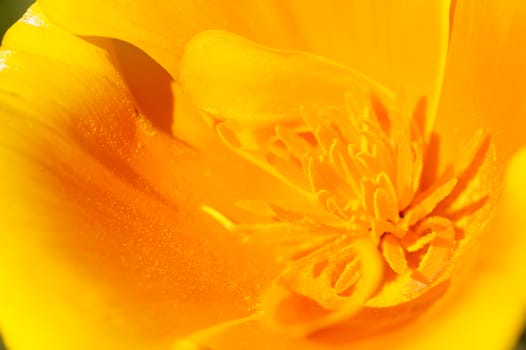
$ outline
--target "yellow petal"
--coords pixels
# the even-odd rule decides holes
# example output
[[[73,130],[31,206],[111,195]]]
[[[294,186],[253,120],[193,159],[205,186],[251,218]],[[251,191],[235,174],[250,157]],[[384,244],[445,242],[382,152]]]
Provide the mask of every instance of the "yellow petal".
[[[499,155],[505,160],[520,146],[524,143],[524,130],[526,130],[526,48],[523,43],[526,36],[526,2],[518,0],[501,2],[459,1],[456,9],[449,54],[436,128],[442,139],[443,155],[451,158],[470,138],[474,131],[480,128],[488,130],[496,144]]]
[[[446,62],[449,26],[449,13],[450,1],[394,1],[384,0],[362,1],[343,1],[333,0],[318,2],[291,0],[289,5],[299,32],[305,40],[307,50],[340,62],[351,68],[366,74],[397,93],[404,92],[408,109],[412,109],[422,95],[427,98],[429,120],[426,126],[428,132],[432,126],[442,82],[443,70]]]
[[[194,105],[217,118],[232,121],[234,126],[254,128],[271,127],[277,123],[301,119],[301,108],[330,107],[343,107],[345,94],[350,93],[352,97],[365,106],[369,105],[371,95],[376,95],[387,100],[392,98],[391,92],[364,76],[332,61],[310,54],[292,51],[275,50],[260,46],[246,39],[229,32],[221,31],[206,31],[199,34],[187,45],[181,67],[181,86]]]
[[[422,95],[428,96],[429,114],[434,115],[447,49],[449,29],[449,1],[411,1],[402,3],[394,1],[341,1],[307,2],[299,0],[238,2],[234,5],[227,1],[179,1],[175,3],[159,1],[136,1],[132,3],[121,0],[111,1],[72,2],[63,0],[42,0],[42,6],[53,21],[78,34],[114,37],[132,43],[147,52],[174,76],[178,76],[178,65],[186,42],[201,31],[208,29],[222,29],[234,32],[262,44],[280,48],[309,51],[341,62],[374,78],[394,90],[404,89],[410,109]]]
[[[4,165],[0,190],[2,197],[0,212],[0,324],[8,345],[13,348],[88,349],[153,349],[164,346],[177,336],[219,322],[249,314],[257,301],[259,290],[270,279],[266,264],[256,268],[252,263],[264,258],[264,252],[246,247],[234,236],[201,211],[202,194],[192,192],[208,172],[197,154],[153,129],[147,120],[137,113],[135,102],[103,49],[50,26],[36,5],[9,33],[0,54],[0,120],[3,126],[1,133],[0,162]],[[165,165],[163,173],[146,165]]]
[[[198,149],[203,150],[219,147],[215,130],[206,125],[198,110],[191,105],[171,76],[166,70],[143,51],[128,43],[118,40],[107,41],[107,47],[111,60],[115,64],[138,106],[139,111],[146,116],[151,123],[159,130],[173,135],[178,139]]]
[[[144,50],[176,77],[178,67],[185,43],[199,32],[205,29],[220,28],[234,31],[246,35],[250,35],[253,39],[278,46],[296,41],[291,39],[293,25],[285,14],[278,9],[283,6],[279,3],[256,1],[232,4],[228,1],[188,1],[168,2],[159,0],[153,1],[136,1],[132,3],[123,0],[111,1],[98,1],[73,3],[66,1],[47,0],[41,2],[43,9],[52,21],[78,34],[112,37],[126,41]]]

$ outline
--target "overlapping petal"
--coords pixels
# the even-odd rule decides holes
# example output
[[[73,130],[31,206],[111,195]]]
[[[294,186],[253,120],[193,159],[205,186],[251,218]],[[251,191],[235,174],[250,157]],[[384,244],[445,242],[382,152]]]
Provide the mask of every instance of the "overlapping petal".
[[[390,102],[393,98],[393,93],[362,74],[330,60],[303,52],[276,50],[262,46],[229,32],[221,31],[205,31],[196,36],[186,47],[180,70],[180,83],[184,92],[189,98],[192,105],[221,120],[228,120],[232,127],[242,129],[273,128],[280,123],[292,123],[300,118],[300,108],[336,108],[343,109],[346,94],[350,94],[356,102],[358,108],[365,108],[371,96]]]
[[[222,162],[231,162],[220,155],[202,156],[154,129],[142,115],[105,49],[110,42],[94,39],[95,44],[72,36],[51,26],[36,5],[7,35],[0,56],[2,142],[0,154],[3,168],[1,187],[2,199],[0,265],[0,326],[9,346],[16,348],[153,348],[166,344],[175,337],[215,323],[251,314],[262,287],[270,280],[271,263],[257,266],[263,251],[242,248],[239,238],[226,231],[200,210],[204,194],[215,193],[209,201],[228,200],[220,190],[226,183],[218,179],[230,177]],[[231,180],[232,195],[241,196],[243,182]],[[254,170],[241,162],[236,170],[249,173]],[[262,194],[270,185],[261,180]],[[204,181],[213,176],[217,181]]]
[[[149,54],[174,76],[178,77],[178,67],[186,43],[198,33],[207,29],[221,29],[231,31],[261,44],[276,48],[308,51],[336,60],[373,78],[391,89],[405,92],[408,105],[412,105],[423,95],[429,98],[430,114],[434,115],[441,85],[449,32],[449,1],[410,1],[403,4],[393,1],[345,1],[332,0],[321,3],[300,1],[257,1],[232,3],[227,1],[179,1],[175,2],[157,1],[110,1],[72,2],[60,0],[42,0],[42,6],[52,20],[77,34],[104,36],[120,39],[132,43]]]

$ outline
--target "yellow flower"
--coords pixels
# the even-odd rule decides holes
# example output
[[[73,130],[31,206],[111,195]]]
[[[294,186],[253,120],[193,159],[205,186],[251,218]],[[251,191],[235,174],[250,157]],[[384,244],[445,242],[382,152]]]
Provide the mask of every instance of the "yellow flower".
[[[387,1],[324,1],[322,5],[300,0],[234,3],[227,1],[79,1],[41,0],[8,32],[0,52],[1,189],[0,254],[0,328],[10,349],[379,349],[506,349],[513,345],[524,320],[526,305],[525,260],[526,224],[522,209],[526,204],[526,152],[518,152],[526,122],[526,5],[521,0],[487,3],[463,1],[411,1],[403,4]]]

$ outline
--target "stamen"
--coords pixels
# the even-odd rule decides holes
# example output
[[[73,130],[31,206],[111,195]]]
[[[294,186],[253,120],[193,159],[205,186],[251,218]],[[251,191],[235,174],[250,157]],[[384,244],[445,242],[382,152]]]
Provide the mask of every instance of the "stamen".
[[[403,248],[398,240],[394,236],[387,234],[383,237],[381,246],[384,257],[391,268],[397,273],[402,274],[406,272],[408,268],[407,261],[405,257],[405,253]]]
[[[470,215],[486,204],[488,195],[483,193],[476,202],[465,204],[447,214],[447,210],[477,174],[483,160],[488,157],[489,137],[479,132],[470,143],[468,153],[456,168],[455,174],[444,174],[441,181],[436,180],[438,145],[437,138],[425,134],[425,100],[421,100],[413,114],[390,108],[373,95],[367,104],[346,93],[344,110],[330,107],[325,110],[298,108],[297,117],[293,122],[255,131],[250,136],[250,128],[241,126],[232,129],[225,119],[217,124],[217,133],[233,150],[296,190],[303,198],[304,205],[297,207],[298,197],[289,203],[247,202],[238,206],[260,215],[262,223],[248,224],[241,219],[231,220],[212,207],[203,206],[203,210],[229,230],[241,234],[247,244],[272,243],[284,247],[279,259],[288,259],[288,265],[276,281],[281,296],[287,289],[292,295],[310,300],[324,310],[337,313],[341,307],[349,312],[359,309],[357,295],[361,281],[367,281],[368,294],[380,289],[377,300],[385,300],[386,296],[380,296],[383,288],[391,289],[399,283],[405,288],[412,285],[413,291],[405,291],[402,298],[415,298],[433,285],[446,270],[461,237],[457,233],[456,220],[463,215]],[[380,271],[375,267],[379,258],[391,272],[389,287],[384,287],[382,278],[367,276],[368,271]],[[361,257],[356,244],[366,241],[379,255],[366,253],[367,263]]]
[[[423,277],[426,283],[431,283],[447,265],[446,263],[451,256],[455,232],[450,221],[444,218],[438,217],[429,218],[423,225],[423,228],[429,228],[435,235],[434,239],[429,243],[429,248],[420,263],[416,271],[418,277]]]
[[[440,201],[441,201],[449,195],[457,183],[457,179],[454,178],[439,186],[431,191],[428,191],[415,201],[415,205],[410,208],[404,218],[405,225],[409,227],[413,225],[427,215],[430,214]]]
[[[396,198],[389,195],[387,191],[381,188],[377,188],[374,194],[374,211],[376,219],[381,220],[385,220],[389,221],[393,223],[397,222],[399,217],[397,208],[396,203]]]
[[[445,164],[440,154],[440,136],[429,131],[430,123],[426,121],[426,98],[421,98],[413,110],[408,110],[403,91],[396,96],[370,79],[338,63],[313,55],[289,51],[269,50],[229,33],[215,31],[198,37],[188,45],[181,68],[183,90],[211,121],[219,136],[231,150],[294,190],[287,198],[281,193],[274,198],[271,190],[259,206],[253,203],[246,208],[261,215],[223,214],[222,209],[204,205],[202,210],[235,235],[240,235],[246,244],[262,244],[284,266],[263,299],[264,318],[290,334],[303,336],[352,317],[366,305],[375,308],[409,305],[451,277],[452,264],[457,263],[474,234],[484,222],[475,223],[488,212],[493,201],[491,190],[485,183],[494,174],[495,154],[490,138],[483,132],[478,132],[468,144],[468,152],[455,163]],[[210,59],[205,55],[212,46],[220,59]],[[241,79],[229,79],[232,69],[242,72]],[[217,82],[211,90],[203,81]],[[290,88],[274,90],[283,84]],[[235,200],[252,200],[256,198],[238,198]]]
[[[330,161],[335,169],[351,188],[355,197],[360,193],[359,186],[359,173],[356,165],[348,155],[346,147],[340,139],[336,139],[332,144],[329,151],[329,157]]]
[[[341,296],[348,290],[358,282],[360,276],[359,267],[359,263],[358,259],[353,259],[345,265],[344,269],[339,276],[334,286],[335,293]]]

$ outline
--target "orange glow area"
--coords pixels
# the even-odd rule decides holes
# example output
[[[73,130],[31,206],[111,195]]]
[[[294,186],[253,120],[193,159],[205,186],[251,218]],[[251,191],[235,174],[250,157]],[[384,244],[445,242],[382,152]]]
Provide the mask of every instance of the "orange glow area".
[[[526,151],[512,156],[524,142],[526,114],[526,46],[515,43],[526,36],[526,2],[514,0],[514,7],[497,2],[415,1],[260,1],[232,3],[227,1],[95,0],[88,2],[39,0],[7,34],[0,52],[0,161],[2,165],[0,223],[0,329],[10,349],[51,349],[254,350],[498,349],[513,343],[526,311],[525,255]]]
[[[477,217],[493,196],[490,186],[481,182],[483,172],[495,171],[495,152],[488,135],[477,131],[456,161],[439,169],[431,160],[439,158],[441,135],[426,133],[426,109],[424,98],[412,109],[405,108],[403,100],[371,81],[331,62],[306,55],[268,51],[230,33],[213,31],[199,34],[187,47],[181,70],[182,85],[190,100],[202,109],[204,116],[221,139],[231,150],[288,186],[296,195],[276,201],[256,201],[252,198],[239,198],[241,212],[234,216],[225,215],[220,207],[203,206],[203,210],[232,232],[240,235],[248,244],[271,243],[283,249],[274,259],[287,264],[267,293],[263,308],[269,324],[279,331],[299,335],[315,332],[347,319],[365,307],[382,308],[395,306],[418,298],[449,278],[456,264],[462,264],[456,249],[480,230]],[[263,78],[254,82],[264,88],[264,97],[254,97],[258,101],[269,99],[273,104],[253,105],[249,98],[234,96],[240,102],[231,104],[230,91],[249,83],[254,75]],[[294,67],[285,73],[291,81],[280,81],[280,72],[265,73],[265,64],[288,65],[292,60]],[[236,51],[248,53],[240,67],[228,60]],[[234,82],[218,79],[225,71],[236,75]],[[310,82],[320,87],[326,84],[333,90],[309,88]],[[477,190],[468,189],[468,183],[479,182]],[[200,85],[206,80],[215,81],[214,87]],[[236,74],[235,70],[250,71],[251,75]],[[319,102],[331,99],[331,104],[323,106]],[[302,95],[303,88],[313,98]],[[258,186],[258,179],[253,177],[254,187]]]

